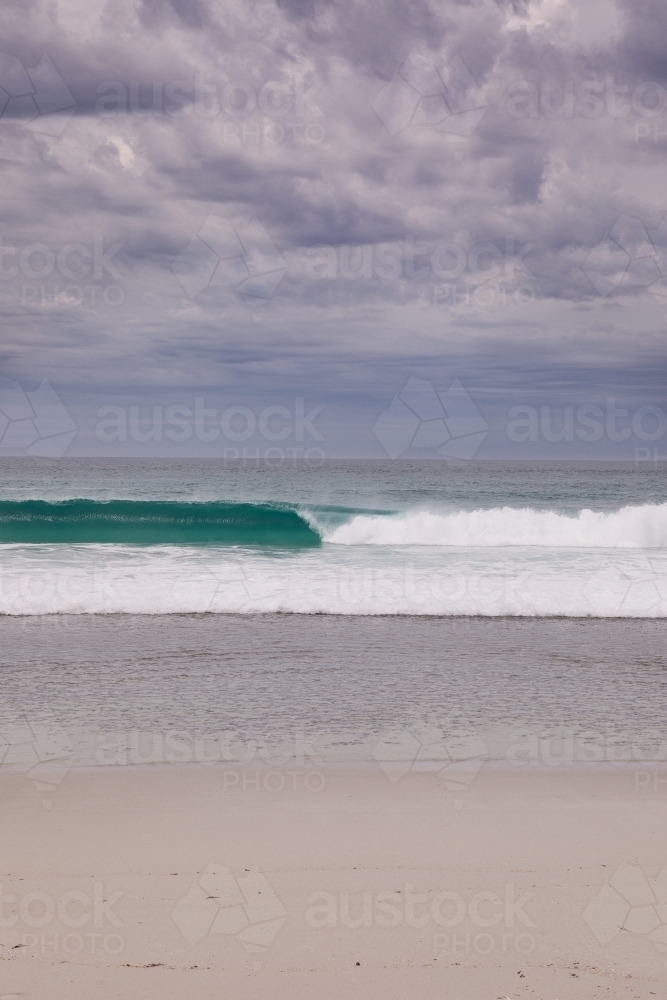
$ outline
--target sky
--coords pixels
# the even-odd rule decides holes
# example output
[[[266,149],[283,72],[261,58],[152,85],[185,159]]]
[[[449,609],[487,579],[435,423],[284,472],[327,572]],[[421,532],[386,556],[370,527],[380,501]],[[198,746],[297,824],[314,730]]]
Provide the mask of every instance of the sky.
[[[0,14],[0,455],[156,455],[298,458],[371,457],[613,459],[654,466],[667,461],[667,192],[667,8],[662,0],[481,0],[477,2],[286,0],[4,0]]]

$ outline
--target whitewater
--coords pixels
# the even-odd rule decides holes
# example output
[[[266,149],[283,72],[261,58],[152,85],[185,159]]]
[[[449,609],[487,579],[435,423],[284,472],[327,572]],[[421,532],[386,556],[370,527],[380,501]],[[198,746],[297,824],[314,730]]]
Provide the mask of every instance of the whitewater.
[[[659,548],[667,546],[667,503],[659,505],[628,506],[614,513],[596,512],[586,509],[573,516],[544,511],[506,507],[488,510],[462,511],[443,515],[427,511],[414,511],[399,517],[355,516],[351,521],[322,536],[330,543],[348,545],[424,545],[485,547],[518,546],[601,548]]]
[[[0,615],[83,614],[290,614],[667,618],[667,509],[663,469],[638,474],[631,468],[584,468],[580,466],[449,466],[444,463],[329,463],[319,470],[221,469],[220,463],[75,460],[44,466],[22,463],[0,483]]]
[[[88,505],[85,530],[105,537],[111,517],[114,532],[129,533],[136,543],[4,543],[0,571],[0,613],[13,615],[107,613],[320,613],[354,615],[423,615],[633,617],[667,617],[667,504],[631,506],[609,513],[582,510],[576,515],[510,508],[442,513],[411,511],[400,514],[350,515],[344,523],[328,528],[321,524],[323,513],[217,504],[215,516],[176,504],[170,521],[168,505],[160,505],[162,523],[153,544],[136,544],[148,513],[115,504]],[[64,528],[81,532],[82,505],[62,505],[38,511],[40,535],[50,523],[62,538]],[[215,527],[218,542],[202,541],[202,524]],[[238,544],[238,538],[259,532],[262,544]],[[199,544],[187,544],[188,531],[194,532]]]

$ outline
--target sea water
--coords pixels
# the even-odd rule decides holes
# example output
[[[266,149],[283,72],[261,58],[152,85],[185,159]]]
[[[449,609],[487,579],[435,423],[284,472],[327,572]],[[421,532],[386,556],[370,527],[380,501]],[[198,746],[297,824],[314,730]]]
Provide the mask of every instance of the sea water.
[[[78,614],[264,613],[461,616],[541,616],[664,618],[667,614],[667,478],[664,468],[626,465],[337,461],[316,465],[261,465],[189,460],[63,460],[55,462],[14,459],[4,461],[0,500],[0,615]]]
[[[254,779],[254,768],[293,758],[312,768],[332,759],[414,758],[414,766],[493,759],[519,767],[628,762],[644,781],[667,756],[667,642],[667,510],[664,469],[633,466],[414,462],[330,462],[318,467],[263,467],[207,461],[64,460],[56,462],[5,460],[0,497],[0,764],[7,766],[216,762],[241,768]]]

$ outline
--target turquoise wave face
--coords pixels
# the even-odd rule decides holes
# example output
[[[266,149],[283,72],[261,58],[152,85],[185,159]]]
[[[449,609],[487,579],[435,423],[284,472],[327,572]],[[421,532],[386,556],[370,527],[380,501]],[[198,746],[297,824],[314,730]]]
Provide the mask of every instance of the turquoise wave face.
[[[210,545],[239,545],[299,548],[320,546],[320,536],[297,511],[286,506],[215,502],[169,502],[114,500],[106,502],[82,499],[57,502],[36,500],[0,502],[0,543],[109,543],[146,545],[169,544]]]

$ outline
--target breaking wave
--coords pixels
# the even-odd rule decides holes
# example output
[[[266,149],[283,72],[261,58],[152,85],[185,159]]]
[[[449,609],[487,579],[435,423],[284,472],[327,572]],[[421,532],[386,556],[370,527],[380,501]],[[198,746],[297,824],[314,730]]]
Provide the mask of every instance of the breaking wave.
[[[0,543],[59,543],[63,544],[100,543],[151,545],[161,544],[267,546],[294,548],[314,547],[321,544],[320,535],[292,508],[279,505],[259,505],[244,503],[111,500],[106,502],[86,499],[73,499],[57,502],[34,500],[0,502]]]
[[[667,503],[658,505],[627,506],[615,512],[596,512],[586,509],[573,516],[553,512],[508,507],[443,514],[417,511],[394,517],[357,515],[348,522],[324,534],[324,541],[341,545],[413,545],[477,547],[534,546],[554,548],[659,548],[667,545]]]

